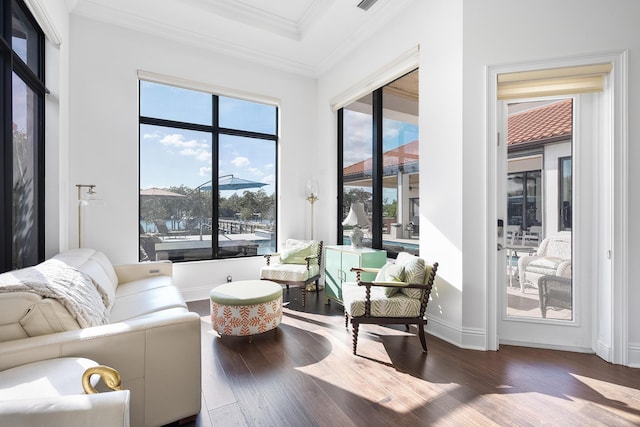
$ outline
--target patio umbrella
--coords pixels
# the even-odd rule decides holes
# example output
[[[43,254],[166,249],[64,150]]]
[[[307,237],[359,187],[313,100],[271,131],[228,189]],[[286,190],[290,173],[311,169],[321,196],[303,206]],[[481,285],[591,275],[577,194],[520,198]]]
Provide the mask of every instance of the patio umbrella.
[[[232,175],[225,175],[219,178],[219,191],[232,190],[236,190],[254,188],[258,188],[268,185],[265,183],[258,182],[235,177],[231,174]],[[211,181],[208,182],[199,187],[200,190],[207,191],[212,191],[212,185],[205,185],[211,182]]]

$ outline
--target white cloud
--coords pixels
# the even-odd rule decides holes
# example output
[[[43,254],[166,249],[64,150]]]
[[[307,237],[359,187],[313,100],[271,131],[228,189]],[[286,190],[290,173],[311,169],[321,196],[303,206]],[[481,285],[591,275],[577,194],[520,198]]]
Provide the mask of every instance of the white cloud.
[[[191,157],[197,160],[211,164],[212,158],[212,154],[208,143],[199,141],[195,139],[185,140],[184,135],[180,134],[171,134],[163,137],[159,142],[166,147],[169,152],[173,152],[173,148],[177,148],[179,154],[186,157]]]
[[[275,182],[275,175],[268,175],[264,177],[263,177],[261,181],[261,182],[269,184],[274,184]]]
[[[240,156],[234,158],[231,162],[234,166],[240,168],[249,166],[250,162],[248,158]]]

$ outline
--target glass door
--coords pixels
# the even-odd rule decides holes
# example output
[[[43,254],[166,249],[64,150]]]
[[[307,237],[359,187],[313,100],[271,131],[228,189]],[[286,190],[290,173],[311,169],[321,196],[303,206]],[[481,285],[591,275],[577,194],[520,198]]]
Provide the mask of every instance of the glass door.
[[[504,344],[546,346],[570,349],[578,347],[582,350],[591,348],[588,295],[590,286],[588,254],[584,248],[594,246],[589,233],[575,234],[573,228],[576,218],[581,218],[582,229],[586,230],[594,226],[595,218],[574,208],[577,196],[581,198],[585,212],[594,201],[588,189],[593,178],[583,173],[585,182],[577,186],[575,168],[579,161],[588,166],[594,159],[593,137],[588,128],[592,118],[592,95],[572,97],[499,101],[502,114],[500,126],[503,143],[498,148],[498,184],[497,211],[504,224],[503,242],[497,264],[499,310],[498,327],[499,343]],[[577,241],[581,250],[576,251]]]

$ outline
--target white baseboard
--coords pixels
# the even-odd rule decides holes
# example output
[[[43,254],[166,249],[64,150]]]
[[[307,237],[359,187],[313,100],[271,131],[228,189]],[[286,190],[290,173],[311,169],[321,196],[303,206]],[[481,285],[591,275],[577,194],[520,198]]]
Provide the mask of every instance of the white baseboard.
[[[460,348],[484,351],[487,351],[486,340],[486,331],[479,329],[471,329],[459,328],[455,325],[446,322],[441,319],[433,318],[428,316],[428,323],[426,329],[428,333],[435,336]]]
[[[209,299],[209,294],[212,288],[210,285],[209,286],[195,287],[190,288],[186,289],[181,289],[181,292],[186,302],[204,300]]]
[[[632,344],[630,343],[628,347],[628,364],[627,366],[635,368],[640,368],[640,344],[636,343]]]

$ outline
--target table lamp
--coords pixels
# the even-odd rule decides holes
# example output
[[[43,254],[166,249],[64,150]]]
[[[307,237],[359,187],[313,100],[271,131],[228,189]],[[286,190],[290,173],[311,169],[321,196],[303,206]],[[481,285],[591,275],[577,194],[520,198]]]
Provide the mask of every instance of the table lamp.
[[[364,210],[364,204],[360,202],[355,202],[351,204],[349,213],[342,223],[343,226],[354,226],[350,234],[351,246],[354,248],[362,248],[363,233],[360,227],[363,226],[368,225],[368,219]]]

